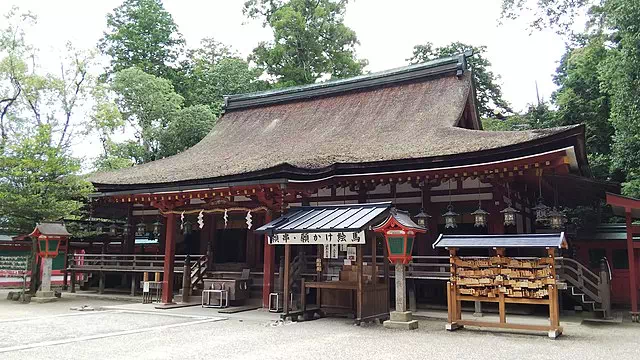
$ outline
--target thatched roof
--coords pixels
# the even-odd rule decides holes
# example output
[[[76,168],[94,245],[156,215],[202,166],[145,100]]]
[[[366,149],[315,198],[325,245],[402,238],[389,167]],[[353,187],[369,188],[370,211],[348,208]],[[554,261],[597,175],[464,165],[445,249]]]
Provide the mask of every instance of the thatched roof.
[[[184,184],[200,182],[216,182],[230,179],[243,180],[286,177],[290,174],[310,176],[319,175],[341,164],[350,164],[361,168],[367,164],[375,169],[376,163],[412,159],[422,159],[471,153],[511,146],[561,133],[567,128],[513,132],[491,132],[479,130],[480,125],[476,115],[471,72],[463,71],[465,64],[462,56],[360,77],[353,79],[256,94],[229,97],[226,111],[209,134],[198,144],[180,154],[160,160],[122,170],[91,175],[90,179],[99,189],[137,187],[143,184]]]

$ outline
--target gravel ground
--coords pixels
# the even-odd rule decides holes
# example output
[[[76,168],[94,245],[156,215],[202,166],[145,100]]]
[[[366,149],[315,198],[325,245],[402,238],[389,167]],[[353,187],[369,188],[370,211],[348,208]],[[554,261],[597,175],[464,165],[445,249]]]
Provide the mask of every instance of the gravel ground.
[[[621,325],[581,325],[577,323],[563,323],[565,335],[554,341],[544,335],[529,335],[466,329],[451,333],[444,330],[444,322],[440,320],[422,320],[418,330],[412,332],[385,329],[378,325],[369,324],[358,327],[343,319],[324,319],[301,323],[275,323],[266,316],[235,316],[223,321],[199,323],[200,317],[185,317],[187,309],[181,317],[169,316],[169,312],[180,314],[178,309],[152,314],[133,312],[102,312],[66,317],[44,317],[25,322],[2,321],[5,335],[14,323],[22,334],[28,334],[29,340],[18,337],[17,343],[34,344],[32,348],[1,353],[5,343],[4,335],[0,347],[0,359],[239,359],[441,359],[445,358],[466,359],[605,359],[640,359],[640,325],[626,322]],[[41,334],[47,331],[61,334],[58,338],[90,333],[101,333],[106,337],[56,345],[41,344],[42,339],[56,339],[54,335],[31,338],[31,334]],[[118,335],[117,331],[131,328],[140,330],[134,334]],[[0,301],[0,317],[5,311],[5,302]],[[176,323],[184,326],[173,327]]]

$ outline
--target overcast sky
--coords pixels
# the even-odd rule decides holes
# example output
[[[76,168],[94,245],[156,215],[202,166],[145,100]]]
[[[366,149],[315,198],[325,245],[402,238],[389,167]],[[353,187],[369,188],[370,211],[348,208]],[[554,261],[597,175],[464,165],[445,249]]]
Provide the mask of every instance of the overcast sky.
[[[550,31],[530,33],[524,20],[512,21],[498,26],[501,0],[355,0],[347,6],[346,24],[356,32],[361,44],[357,56],[370,60],[368,70],[376,71],[405,65],[414,45],[430,41],[437,46],[456,41],[489,47],[487,56],[493,65],[492,70],[500,75],[504,96],[516,110],[523,110],[528,104],[536,101],[536,80],[542,97],[548,98],[554,89],[552,77],[565,46],[562,38]],[[106,28],[106,14],[119,5],[123,0],[0,0],[0,10],[3,14],[15,4],[38,15],[39,26],[28,34],[30,41],[40,49],[40,61],[55,71],[59,65],[60,50],[68,39],[78,48],[93,48]],[[173,16],[189,47],[196,47],[202,37],[212,37],[221,42],[231,45],[243,55],[248,55],[258,42],[270,39],[270,30],[262,28],[260,21],[247,20],[242,14],[242,6],[245,0],[164,0],[165,7]],[[100,151],[97,142],[86,140],[76,147],[79,154],[94,156]]]

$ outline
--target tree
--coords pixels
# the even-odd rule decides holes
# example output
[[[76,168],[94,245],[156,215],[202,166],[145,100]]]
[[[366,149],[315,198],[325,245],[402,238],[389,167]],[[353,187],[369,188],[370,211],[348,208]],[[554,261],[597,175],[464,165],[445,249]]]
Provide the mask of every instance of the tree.
[[[182,94],[185,98],[185,105],[189,106],[198,104],[209,105],[214,114],[221,115],[223,96],[242,93],[247,93],[267,89],[269,84],[259,79],[263,72],[259,69],[253,68],[231,48],[210,38],[206,38],[201,41],[201,47],[188,51],[187,60],[182,63],[182,70],[185,75]]]
[[[175,92],[170,81],[147,73],[136,67],[132,67],[120,71],[115,74],[112,88],[118,96],[116,102],[123,119],[134,129],[138,145],[142,149],[129,152],[129,156],[137,163],[141,163],[159,159],[160,147],[160,139],[162,132],[175,117],[183,103],[183,98]],[[140,158],[140,154],[144,155]]]
[[[501,88],[498,82],[500,77],[489,70],[491,66],[491,62],[485,58],[486,46],[477,47],[458,42],[454,42],[448,45],[441,47],[434,47],[432,43],[428,42],[426,44],[414,46],[413,56],[407,60],[412,64],[416,64],[433,60],[438,58],[452,56],[461,54],[467,51],[473,51],[474,55],[468,59],[468,65],[473,71],[478,107],[481,116],[494,117],[496,112],[503,113],[512,113],[510,105],[503,99]]]
[[[111,59],[107,74],[111,75],[119,71],[135,66],[149,74],[173,80],[179,75],[171,66],[176,64],[179,56],[185,43],[170,13],[165,10],[161,0],[125,0],[122,4],[107,15],[107,29],[98,44],[98,48]]]
[[[640,91],[640,29],[637,25],[640,18],[640,3],[636,0],[604,0],[600,1],[576,0],[537,0],[534,5],[537,17],[532,26],[536,28],[551,27],[564,34],[568,34],[579,10],[588,10],[587,30],[581,37],[589,39],[589,45],[583,46],[584,58],[589,65],[584,67],[583,79],[593,80],[579,85],[589,85],[583,95],[574,103],[560,96],[558,100],[588,114],[592,123],[586,125],[600,129],[608,129],[609,123],[613,129],[610,166],[610,177],[616,179],[618,170],[624,177],[623,191],[626,195],[640,197]],[[532,1],[520,0],[503,0],[503,15],[513,19],[521,14]],[[588,139],[601,144],[599,137],[609,135],[606,130],[594,137]],[[606,160],[597,152],[594,157],[600,166]],[[608,104],[609,116],[605,122],[602,112],[607,110]],[[571,93],[563,94],[569,99],[577,99]],[[597,82],[592,79],[597,72]],[[595,46],[598,40],[602,45]],[[589,107],[590,111],[585,111],[585,107]]]
[[[65,55],[60,64],[59,74],[39,73],[40,68],[37,62],[38,52],[26,40],[26,29],[36,23],[36,17],[29,13],[22,13],[14,6],[5,17],[7,26],[0,30],[0,65],[0,131],[3,145],[13,137],[33,131],[41,126],[49,126],[52,133],[52,141],[59,147],[68,147],[72,138],[75,112],[84,105],[88,91],[93,85],[93,78],[87,71],[93,62],[94,53],[75,49],[71,43],[66,44]]]
[[[367,64],[367,60],[357,59],[355,49],[359,43],[355,32],[344,24],[344,16],[348,0],[250,0],[245,3],[244,11],[247,16],[263,20],[263,24],[272,28],[274,41],[260,43],[254,50],[251,59],[260,67],[277,80],[279,87],[309,84],[328,77],[335,78],[344,78],[359,75]]]
[[[52,134],[50,126],[40,126],[33,136],[24,136],[9,144],[0,158],[0,227],[3,231],[13,233],[26,233],[32,230],[37,222],[45,220],[58,220],[70,214],[77,213],[82,206],[85,198],[92,189],[90,184],[82,179],[78,174],[81,168],[78,160],[70,156],[66,150],[52,144]]]
[[[176,93],[170,81],[144,72],[135,66],[118,72],[114,76],[110,86],[111,95],[102,94],[102,100],[96,104],[89,131],[97,132],[101,139],[104,151],[94,165],[101,170],[108,170],[147,162],[173,155],[194,145],[210,131],[215,122],[217,116],[209,106],[201,105],[183,107],[184,99]],[[134,130],[135,139],[117,143],[111,137],[114,131],[126,125]],[[116,101],[110,100],[113,95]]]

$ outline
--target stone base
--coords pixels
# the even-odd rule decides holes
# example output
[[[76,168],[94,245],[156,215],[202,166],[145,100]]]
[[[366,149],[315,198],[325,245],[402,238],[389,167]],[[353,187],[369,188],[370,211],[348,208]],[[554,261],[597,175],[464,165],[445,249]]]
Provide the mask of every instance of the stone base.
[[[418,321],[416,320],[412,320],[404,322],[403,321],[399,321],[387,320],[388,321],[384,321],[383,325],[385,328],[396,329],[413,330],[418,328]]]
[[[413,320],[411,311],[394,311],[390,312],[390,319],[391,321],[400,322],[408,322]]]
[[[552,339],[556,339],[558,337],[562,334],[562,330],[560,329],[555,329],[553,330],[549,330],[548,333],[548,337]]]
[[[56,297],[54,292],[52,291],[38,291],[32,299],[34,301],[38,303],[44,303],[56,301],[58,300],[58,297]]]
[[[463,326],[457,323],[448,323],[445,325],[445,329],[449,331],[454,331],[463,328]]]
[[[418,321],[412,319],[412,312],[408,311],[392,311],[390,314],[390,320],[384,321],[383,326],[387,328],[412,330],[418,328]]]

